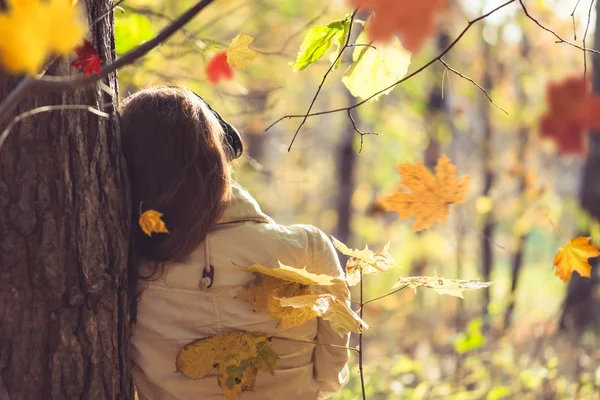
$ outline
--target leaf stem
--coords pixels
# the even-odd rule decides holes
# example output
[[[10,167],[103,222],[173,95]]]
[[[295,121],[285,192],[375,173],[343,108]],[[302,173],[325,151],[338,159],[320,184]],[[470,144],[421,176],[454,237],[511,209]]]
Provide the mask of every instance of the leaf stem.
[[[358,353],[360,352],[359,349],[358,349],[354,347],[323,343],[307,340],[288,338],[275,336],[271,336],[271,338],[275,339],[286,340],[303,343],[325,346],[329,347],[342,348],[354,351]]]
[[[369,300],[363,303],[362,306],[365,306],[366,305],[377,300],[387,297],[400,291],[409,286],[407,285],[405,285],[393,291],[386,294]],[[362,311],[362,307],[361,308],[361,313]]]

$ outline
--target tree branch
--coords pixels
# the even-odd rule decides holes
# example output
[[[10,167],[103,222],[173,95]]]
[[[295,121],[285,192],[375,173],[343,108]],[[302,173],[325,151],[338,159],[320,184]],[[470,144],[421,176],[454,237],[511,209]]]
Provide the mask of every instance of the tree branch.
[[[103,67],[100,72],[100,76],[95,74],[87,77],[80,75],[67,76],[45,77],[38,79],[28,77],[24,78],[21,82],[0,105],[0,124],[2,124],[7,115],[9,115],[20,101],[30,92],[34,90],[47,91],[65,91],[84,88],[92,85],[103,78],[123,67],[131,64],[142,57],[168,39],[175,33],[181,29],[201,11],[215,0],[200,0],[161,31],[152,39],[143,43],[125,54],[110,64]]]
[[[359,107],[375,97],[388,90],[412,78],[420,73],[436,62],[442,59],[462,38],[473,25],[488,17],[503,8],[517,1],[518,0],[509,0],[490,11],[468,22],[467,26],[460,33],[442,52],[419,68],[403,78],[384,88],[378,91],[372,95],[357,103],[352,106],[310,113],[312,106],[306,114],[292,114],[283,116],[272,123],[264,130],[267,131],[280,122],[285,119],[299,118],[303,118],[303,122],[300,127],[308,117],[330,114],[345,111]],[[321,87],[319,86],[319,92]]]

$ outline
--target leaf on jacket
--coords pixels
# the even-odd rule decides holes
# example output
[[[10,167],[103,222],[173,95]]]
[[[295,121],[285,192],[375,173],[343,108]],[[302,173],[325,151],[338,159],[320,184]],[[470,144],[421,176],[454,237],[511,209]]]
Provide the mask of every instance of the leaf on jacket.
[[[493,282],[483,282],[472,280],[458,280],[439,277],[416,276],[414,277],[403,277],[398,280],[392,288],[393,289],[405,286],[412,288],[416,291],[416,287],[424,287],[429,288],[441,295],[447,295],[464,298],[463,291],[468,290],[472,290],[486,288],[490,286]]]
[[[336,278],[329,275],[321,274],[315,274],[307,271],[306,268],[299,269],[285,265],[279,262],[279,268],[270,268],[259,265],[254,265],[241,268],[247,272],[257,273],[275,278],[288,282],[297,283],[303,285],[317,285],[326,286],[333,285],[333,281]]]
[[[579,237],[570,240],[566,245],[560,248],[554,259],[555,275],[560,277],[565,283],[571,278],[573,271],[577,271],[581,277],[590,278],[591,266],[587,258],[600,256],[600,252],[596,246],[589,243],[591,237]]]
[[[218,383],[227,399],[237,399],[243,392],[253,391],[258,370],[273,374],[276,361],[278,357],[272,350],[270,339],[265,334],[250,332],[231,332],[216,335],[211,337],[195,340],[185,345],[178,353],[176,360],[177,371],[193,379],[200,379],[216,370]]]
[[[349,256],[345,269],[346,273],[346,281],[350,286],[354,286],[360,282],[361,276],[361,270],[363,274],[373,274],[390,269],[395,265],[393,258],[389,253],[389,241],[382,250],[376,253],[368,249],[368,245],[362,250],[348,248],[345,244],[333,237],[331,237],[336,248],[343,254]]]
[[[280,304],[274,311],[276,315],[270,314],[281,320],[282,328],[285,329],[302,325],[315,318],[320,317],[330,322],[332,329],[336,331],[342,337],[351,332],[359,333],[368,328],[368,326],[355,312],[348,307],[346,303],[340,300],[336,296],[329,294],[310,294],[291,297],[274,297],[272,302],[269,302],[269,310],[271,314],[271,303],[278,303]]]
[[[153,232],[160,233],[169,233],[164,222],[161,218],[163,214],[157,211],[153,210],[148,210],[141,214],[139,220],[139,224],[141,228],[146,235],[151,236]]]
[[[230,43],[227,53],[227,63],[232,66],[234,66],[243,71],[246,71],[246,61],[250,61],[260,56],[255,50],[248,48],[254,39],[253,37],[245,34],[238,34]]]
[[[398,172],[402,178],[402,184],[409,189],[411,193],[395,193],[384,198],[383,203],[386,208],[400,213],[400,219],[415,217],[412,230],[417,231],[430,227],[436,222],[444,223],[449,214],[449,205],[454,204],[460,204],[465,202],[469,184],[469,176],[456,177],[456,168],[444,154],[438,159],[435,178],[421,161],[415,165],[406,163],[398,166]]]

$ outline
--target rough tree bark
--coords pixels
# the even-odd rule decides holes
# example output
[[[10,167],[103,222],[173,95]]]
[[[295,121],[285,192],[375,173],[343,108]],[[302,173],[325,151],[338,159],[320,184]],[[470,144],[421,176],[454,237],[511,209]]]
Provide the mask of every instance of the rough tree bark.
[[[569,284],[559,327],[564,331],[574,331],[580,334],[588,327],[600,330],[600,296],[597,289],[600,283],[600,264],[597,258],[591,260],[592,270],[590,279],[581,278],[578,274],[574,273]],[[600,220],[600,181],[597,176],[600,169],[600,132],[590,132],[589,139],[589,149],[584,168],[580,196],[581,206],[594,218]],[[600,55],[592,53],[593,71],[593,90],[596,94],[600,94]],[[594,40],[594,49],[600,50],[600,29],[596,29]],[[596,2],[596,18],[600,18],[600,2]],[[578,232],[582,236],[589,236],[589,232]]]
[[[118,128],[113,107],[108,107],[110,118],[105,119],[84,111],[56,111],[35,115],[16,125],[0,153],[0,391],[4,390],[11,400],[52,399],[132,399],[133,395],[129,364],[130,300],[128,293],[127,266],[130,210]],[[32,94],[19,105],[15,115],[41,105],[85,104],[97,107],[117,100],[99,90],[90,89],[62,94]],[[90,38],[106,62],[110,62],[114,56],[113,23],[112,12],[91,28]],[[112,0],[85,0],[89,23],[108,12],[113,4]],[[16,86],[17,79],[0,72],[0,100]],[[47,72],[51,75],[70,74],[67,60],[54,62]],[[117,77],[113,74],[103,81],[117,94]]]

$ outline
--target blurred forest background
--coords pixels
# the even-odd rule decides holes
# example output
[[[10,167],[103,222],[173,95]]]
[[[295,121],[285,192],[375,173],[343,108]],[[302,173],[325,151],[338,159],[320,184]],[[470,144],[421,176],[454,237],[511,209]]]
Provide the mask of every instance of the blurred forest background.
[[[365,335],[364,363],[368,399],[547,399],[600,399],[600,354],[598,332],[600,290],[592,287],[598,278],[588,279],[584,303],[563,314],[568,285],[553,275],[553,259],[557,249],[578,233],[592,236],[592,243],[598,243],[600,232],[595,221],[580,205],[585,157],[559,156],[552,142],[540,139],[536,124],[546,107],[545,96],[547,83],[584,72],[584,52],[561,42],[526,17],[516,2],[474,25],[443,60],[453,69],[477,82],[492,97],[493,105],[478,87],[438,62],[385,95],[352,110],[357,129],[377,135],[359,135],[346,111],[308,118],[290,152],[287,148],[301,119],[286,119],[265,132],[269,124],[287,114],[304,114],[331,62],[328,55],[298,73],[291,67],[307,29],[342,19],[350,10],[346,0],[221,0],[212,5],[168,42],[119,73],[120,96],[151,85],[185,85],[200,94],[242,131],[247,152],[235,166],[235,179],[251,191],[265,211],[282,224],[311,223],[354,248],[381,248],[389,240],[398,268],[365,278],[364,301],[387,293],[398,277],[420,275],[494,281],[490,290],[467,292],[464,301],[421,289],[416,293],[409,289],[364,306],[364,318],[371,328]],[[411,223],[382,208],[380,198],[396,190],[400,182],[395,165],[422,161],[432,169],[443,152],[458,166],[458,175],[470,175],[472,183],[467,203],[454,207],[448,222],[419,233],[412,232]],[[193,3],[189,0],[126,0],[116,12],[116,51],[123,53],[149,38]],[[527,0],[529,12],[562,37],[580,41],[586,33],[588,47],[593,46],[595,13],[589,0]],[[413,53],[409,72],[433,58],[450,43],[471,20],[502,3],[495,0],[455,0],[440,24],[436,34],[417,55]],[[261,57],[248,64],[247,72],[235,70],[233,79],[210,84],[205,73],[207,61],[241,32],[252,36]],[[351,50],[328,78],[314,106],[313,111],[351,106],[358,101],[344,86],[341,78],[350,60]],[[335,399],[361,398],[356,361],[353,357],[351,381]],[[589,56],[586,73],[593,74]],[[576,275],[570,285],[580,284]]]

